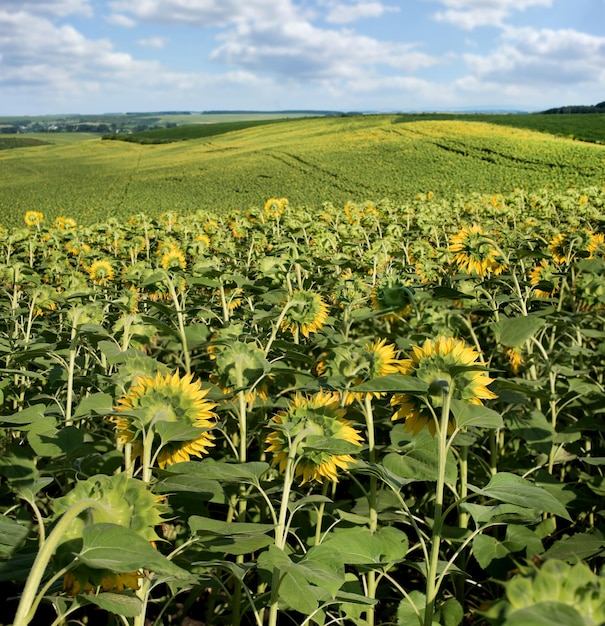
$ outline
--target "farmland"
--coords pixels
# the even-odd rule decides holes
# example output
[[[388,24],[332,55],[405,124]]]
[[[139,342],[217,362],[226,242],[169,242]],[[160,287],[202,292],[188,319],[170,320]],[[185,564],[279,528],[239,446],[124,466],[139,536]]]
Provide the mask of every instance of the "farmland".
[[[95,139],[68,142],[54,140],[52,135],[39,136],[54,145],[2,151],[0,155],[1,188],[0,207],[5,225],[17,225],[27,209],[42,209],[50,220],[62,215],[74,216],[85,225],[109,215],[125,219],[131,214],[143,211],[154,217],[169,209],[181,212],[220,207],[228,211],[262,206],[268,197],[287,197],[293,206],[320,207],[323,203],[387,199],[394,203],[404,203],[417,193],[430,191],[446,199],[457,193],[507,193],[516,189],[565,188],[599,184],[605,179],[604,147],[506,126],[455,120],[402,121],[399,116],[359,116],[293,120],[165,145],[141,145]]]
[[[595,626],[605,623],[604,528],[605,399],[605,147],[479,121],[355,116],[274,123],[166,144],[150,145],[77,137],[0,152],[3,227],[0,231],[0,575],[6,624],[160,626],[191,622],[208,626],[436,626]]]

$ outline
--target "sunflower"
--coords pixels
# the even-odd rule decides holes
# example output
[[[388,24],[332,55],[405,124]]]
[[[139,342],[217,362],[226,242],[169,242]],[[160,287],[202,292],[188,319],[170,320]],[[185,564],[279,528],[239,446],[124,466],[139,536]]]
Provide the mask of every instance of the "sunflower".
[[[402,361],[398,359],[397,351],[394,344],[387,344],[384,338],[367,344],[360,350],[352,346],[338,346],[322,358],[317,365],[317,372],[320,377],[332,377],[344,379],[346,383],[357,385],[366,381],[391,374],[403,373]],[[347,405],[351,404],[355,398],[362,399],[368,394],[372,399],[384,396],[383,392],[376,392],[360,393],[345,391],[344,395],[337,392],[328,392],[338,397],[343,396],[342,404]]]
[[[97,260],[92,263],[89,268],[88,271],[90,279],[95,283],[100,285],[104,285],[110,282],[114,277],[114,271],[110,262],[106,260]]]
[[[160,539],[153,529],[164,521],[161,515],[165,507],[143,482],[120,473],[111,476],[99,475],[77,482],[73,490],[53,502],[53,511],[55,521],[72,506],[83,499],[91,499],[102,503],[102,507],[90,508],[73,521],[65,533],[53,559],[53,567],[60,569],[70,565],[81,546],[84,529],[93,524],[106,523],[116,524],[132,530],[151,543]],[[143,575],[139,571],[121,573],[103,569],[92,568],[81,564],[71,568],[65,575],[63,581],[63,591],[72,597],[82,592],[92,593],[98,588],[107,591],[121,592],[126,589],[136,590]]]
[[[441,336],[434,341],[427,339],[422,346],[413,346],[410,359],[402,361],[402,373],[409,376],[414,376],[426,382],[429,386],[427,401],[430,407],[419,397],[396,393],[391,399],[391,406],[398,407],[391,419],[405,419],[406,431],[418,434],[427,423],[430,432],[434,436],[436,429],[433,410],[441,407],[443,399],[442,392],[444,382],[450,387],[453,398],[477,405],[483,404],[482,400],[495,398],[497,396],[486,387],[493,381],[485,373],[483,369],[478,369],[484,364],[480,361],[481,355],[471,347],[467,346],[463,340]],[[452,432],[455,424],[450,422],[449,428]]]
[[[176,463],[189,460],[191,456],[201,457],[213,443],[214,436],[208,431],[215,423],[216,415],[212,410],[217,405],[205,398],[209,389],[201,389],[201,381],[192,382],[193,373],[181,378],[178,373],[164,375],[159,371],[154,377],[148,376],[137,377],[127,393],[118,400],[116,408],[118,412],[128,414],[115,416],[111,418],[116,427],[118,439],[124,443],[134,443],[134,457],[140,456],[142,452],[142,429],[151,428],[159,422],[181,423],[185,426],[202,429],[201,433],[193,439],[170,442],[161,449],[158,456],[158,464],[160,468]]]
[[[550,251],[553,260],[558,264],[563,264],[569,262],[572,252],[571,247],[570,238],[568,233],[557,233],[551,240],[548,247]]]
[[[289,204],[288,198],[270,198],[265,202],[264,209],[265,216],[270,219],[275,219],[279,218],[282,214],[285,208],[287,208]]]
[[[299,443],[296,452],[297,461],[294,472],[295,478],[301,478],[301,485],[314,480],[321,483],[324,478],[333,482],[338,482],[338,469],[345,470],[356,461],[349,453],[334,453],[320,448],[317,444],[321,440],[323,444],[326,439],[335,441],[342,450],[343,444],[352,451],[363,444],[359,432],[351,426],[352,422],[344,419],[345,410],[338,407],[338,400],[328,394],[321,392],[311,397],[307,397],[297,394],[292,400],[289,408],[273,417],[270,424],[273,429],[264,442],[268,444],[266,452],[273,453],[272,466],[279,466],[279,471],[283,473],[286,468],[292,440],[304,430],[308,430],[309,434]]]
[[[413,292],[404,282],[401,278],[394,274],[389,274],[379,279],[376,284],[371,293],[371,300],[373,308],[378,311],[386,313],[384,316],[387,321],[395,321],[409,313],[413,299]]]
[[[43,213],[39,211],[30,210],[25,212],[24,218],[25,224],[29,227],[35,226],[39,227],[43,221],[44,217]]]
[[[601,233],[593,233],[590,238],[587,246],[587,250],[589,254],[589,259],[601,259],[605,260],[605,234]]]
[[[524,364],[523,356],[520,347],[506,347],[504,351],[505,356],[510,365],[511,369],[514,374],[518,374],[522,365]]]
[[[290,330],[294,336],[299,332],[308,338],[310,334],[318,332],[325,325],[328,315],[328,307],[320,294],[307,290],[299,290],[294,292],[286,304],[287,308],[280,326],[284,330]]]
[[[185,269],[186,265],[185,255],[183,251],[177,248],[172,248],[163,253],[161,260],[161,264],[163,268],[167,270],[174,269]]]
[[[500,274],[505,267],[501,262],[498,251],[489,235],[485,233],[480,225],[474,224],[468,227],[463,227],[454,235],[450,236],[450,251],[455,254],[453,259],[460,269],[470,275],[475,274],[483,278],[489,273]]]
[[[534,293],[541,298],[549,298],[554,296],[558,290],[559,277],[556,275],[556,271],[549,260],[544,259],[530,270],[529,274],[530,282],[534,289]]]
[[[65,216],[60,216],[55,219],[54,224],[55,228],[62,231],[70,231],[76,228],[76,222],[73,218],[63,217]]]

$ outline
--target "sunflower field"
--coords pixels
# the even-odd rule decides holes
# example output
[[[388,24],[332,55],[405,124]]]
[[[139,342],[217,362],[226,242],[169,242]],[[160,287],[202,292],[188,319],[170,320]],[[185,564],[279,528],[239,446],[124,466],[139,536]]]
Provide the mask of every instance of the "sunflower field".
[[[563,192],[548,190],[487,195],[471,192],[445,201],[429,191],[404,204],[366,202],[301,210],[279,197],[251,210],[174,212],[82,225],[73,217],[48,218],[43,211],[27,210],[21,225],[0,230],[0,399],[0,541],[3,624],[40,625],[326,626],[593,625],[605,624],[604,528],[605,400],[605,188],[591,187]]]

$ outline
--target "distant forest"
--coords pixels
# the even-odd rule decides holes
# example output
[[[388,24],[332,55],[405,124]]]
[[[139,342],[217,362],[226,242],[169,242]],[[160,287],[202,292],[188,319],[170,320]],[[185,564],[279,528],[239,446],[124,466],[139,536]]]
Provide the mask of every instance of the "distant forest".
[[[541,112],[544,114],[566,114],[605,113],[605,100],[595,105],[573,105],[553,108]]]

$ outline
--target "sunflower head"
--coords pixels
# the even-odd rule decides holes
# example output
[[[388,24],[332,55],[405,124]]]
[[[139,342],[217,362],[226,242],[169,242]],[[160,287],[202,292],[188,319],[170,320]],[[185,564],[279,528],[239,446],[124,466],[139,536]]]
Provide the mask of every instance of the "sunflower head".
[[[183,251],[177,248],[172,248],[163,253],[161,260],[161,265],[165,270],[180,269],[185,270],[186,264],[185,255]]]
[[[39,211],[27,210],[24,216],[24,220],[25,224],[29,227],[39,227],[42,223],[44,219],[43,213]]]
[[[459,269],[470,275],[476,275],[483,277],[490,273],[499,274],[505,269],[493,239],[493,235],[484,232],[480,225],[475,224],[462,228],[450,238],[450,250],[454,255],[453,259]]]
[[[493,381],[486,375],[481,359],[481,355],[473,348],[466,345],[464,341],[442,336],[433,341],[427,339],[423,345],[413,346],[410,359],[402,361],[402,374],[419,378],[429,385],[427,398],[422,398],[405,394],[394,394],[391,400],[391,405],[398,408],[391,419],[405,419],[406,430],[418,434],[426,424],[430,433],[434,435],[436,430],[434,417],[435,409],[440,409],[443,401],[443,390],[448,388],[451,397],[472,404],[481,405],[483,400],[495,398],[497,396],[486,387]],[[454,423],[450,421],[449,428],[453,431]]]
[[[388,274],[378,280],[371,294],[371,300],[374,309],[384,313],[385,320],[394,321],[408,314],[410,310],[413,300],[413,293],[409,286],[406,285],[404,280],[393,274]]]
[[[64,535],[53,560],[53,565],[59,570],[73,561],[73,554],[78,552],[82,544],[83,531],[87,526],[100,523],[112,523],[132,530],[151,543],[160,539],[153,528],[164,521],[161,516],[165,508],[148,489],[146,484],[139,480],[127,477],[123,472],[112,476],[98,475],[77,483],[71,492],[53,502],[54,519],[57,519],[76,503],[85,499],[93,499],[102,504],[102,508],[91,508],[80,515],[69,527]],[[65,575],[63,589],[69,595],[75,595],[83,591],[91,594],[98,586],[105,591],[122,591],[126,588],[138,589],[138,580],[143,576],[138,572],[120,573],[78,565]]]
[[[559,288],[560,278],[556,269],[549,260],[543,259],[539,263],[530,270],[529,274],[530,282],[536,295],[541,298],[551,298],[556,294]]]
[[[90,266],[88,270],[90,279],[95,283],[100,285],[104,285],[112,281],[114,277],[114,271],[110,262],[103,259],[94,261]]]
[[[208,431],[215,425],[216,415],[213,410],[217,404],[206,399],[208,389],[202,389],[200,380],[193,382],[193,373],[180,378],[178,372],[171,375],[159,372],[154,376],[145,376],[137,377],[126,393],[117,402],[116,409],[118,413],[111,418],[115,426],[118,439],[125,443],[134,443],[134,455],[141,456],[143,431],[160,429],[159,423],[181,424],[190,433],[196,428],[201,432],[183,440],[173,440],[162,446],[158,456],[158,464],[162,469],[167,465],[189,460],[191,456],[201,457],[213,443],[214,436]]]
[[[279,467],[280,472],[284,472],[287,466],[289,455],[294,455],[296,459],[294,474],[303,484],[314,480],[321,483],[325,479],[337,483],[339,470],[345,470],[356,461],[350,454],[362,445],[362,440],[357,430],[352,427],[352,422],[344,419],[344,409],[339,408],[338,399],[329,394],[321,392],[311,397],[305,397],[299,394],[294,397],[288,409],[274,416],[269,425],[271,432],[266,438],[266,452],[273,453],[272,465]],[[297,439],[296,450],[291,448]]]
[[[326,322],[328,317],[328,307],[321,296],[317,293],[307,290],[298,290],[293,293],[285,304],[287,308],[280,326],[284,330],[290,330],[294,336],[299,332],[304,336],[308,338],[310,334],[320,331]]]

